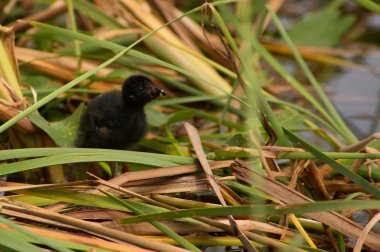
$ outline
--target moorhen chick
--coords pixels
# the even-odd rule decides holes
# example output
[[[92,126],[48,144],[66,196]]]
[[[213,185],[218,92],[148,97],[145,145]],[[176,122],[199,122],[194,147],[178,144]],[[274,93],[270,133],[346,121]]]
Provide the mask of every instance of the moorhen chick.
[[[133,75],[125,80],[120,91],[113,91],[105,93],[93,99],[88,105],[87,109],[82,116],[80,121],[77,138],[75,146],[83,148],[127,149],[144,137],[147,129],[147,125],[144,107],[150,101],[161,96],[166,95],[164,91],[154,86],[152,82],[148,77],[141,75]]]

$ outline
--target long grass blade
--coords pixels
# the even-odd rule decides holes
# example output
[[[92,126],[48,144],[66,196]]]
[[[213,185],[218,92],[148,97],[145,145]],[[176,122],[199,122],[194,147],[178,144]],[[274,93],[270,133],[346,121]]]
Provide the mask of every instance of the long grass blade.
[[[351,200],[347,201],[341,200],[329,200],[331,201],[316,202],[283,206],[273,205],[257,205],[229,206],[225,207],[203,208],[180,210],[162,213],[126,218],[119,221],[124,224],[137,223],[147,221],[153,221],[167,219],[173,219],[189,217],[206,216],[221,216],[230,215],[239,216],[249,215],[253,216],[268,215],[297,214],[313,213],[327,211],[338,211],[346,209],[354,209],[358,210],[369,209],[380,209],[380,200]]]

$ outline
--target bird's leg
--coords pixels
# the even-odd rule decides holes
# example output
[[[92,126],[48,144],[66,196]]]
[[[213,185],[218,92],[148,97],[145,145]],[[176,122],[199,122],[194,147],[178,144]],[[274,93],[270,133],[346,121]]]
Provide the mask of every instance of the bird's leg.
[[[112,177],[113,178],[119,175],[119,171],[118,166],[119,168],[119,163],[117,162],[111,162],[110,165]]]

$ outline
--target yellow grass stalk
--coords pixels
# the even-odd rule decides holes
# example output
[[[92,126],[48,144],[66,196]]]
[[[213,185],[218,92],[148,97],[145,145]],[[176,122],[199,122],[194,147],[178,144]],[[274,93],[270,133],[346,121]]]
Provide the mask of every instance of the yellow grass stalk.
[[[305,240],[311,248],[317,248],[316,246],[310,237],[299,222],[294,214],[289,214],[290,219],[291,219],[298,230],[302,236],[303,236]]]
[[[19,78],[18,65],[16,60],[14,56],[14,31],[12,28],[4,27],[0,27],[0,98],[1,98],[9,102],[15,102],[20,101],[23,96],[21,90],[19,86]]]

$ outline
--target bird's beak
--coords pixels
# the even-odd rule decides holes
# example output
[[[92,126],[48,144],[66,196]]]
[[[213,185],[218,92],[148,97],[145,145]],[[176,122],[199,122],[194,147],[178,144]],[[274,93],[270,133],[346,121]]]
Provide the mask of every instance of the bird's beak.
[[[164,95],[166,95],[165,91],[157,88],[155,88],[154,93],[154,97],[166,96]]]
[[[159,96],[166,96],[166,92],[164,90],[160,90]]]

